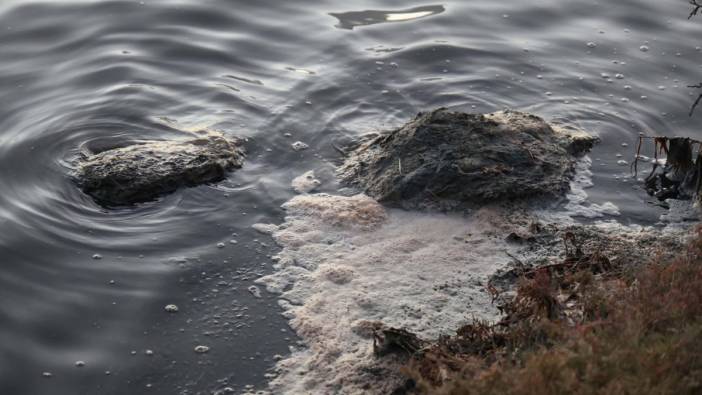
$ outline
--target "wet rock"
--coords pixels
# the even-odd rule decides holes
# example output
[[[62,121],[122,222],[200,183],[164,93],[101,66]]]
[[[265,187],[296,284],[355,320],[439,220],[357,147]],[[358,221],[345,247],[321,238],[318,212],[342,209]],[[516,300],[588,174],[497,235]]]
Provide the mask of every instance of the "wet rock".
[[[242,166],[244,155],[239,142],[213,132],[199,132],[194,139],[179,141],[148,141],[124,147],[107,150],[82,159],[74,176],[80,188],[103,206],[120,206],[153,200],[165,194],[170,193],[182,187],[189,187],[223,180],[227,172]]]
[[[358,188],[379,201],[413,206],[428,201],[444,200],[472,204],[527,198],[540,195],[557,196],[568,190],[577,155],[584,153],[592,147],[596,139],[582,132],[550,125],[541,118],[521,112],[507,111],[483,115],[452,112],[446,109],[439,109],[429,113],[422,113],[402,127],[364,142],[350,152],[338,173],[342,181]]]

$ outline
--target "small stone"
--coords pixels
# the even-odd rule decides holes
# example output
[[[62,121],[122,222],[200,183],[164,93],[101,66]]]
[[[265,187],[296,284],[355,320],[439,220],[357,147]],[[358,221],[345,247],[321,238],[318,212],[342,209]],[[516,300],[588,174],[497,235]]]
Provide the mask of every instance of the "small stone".
[[[221,242],[217,244],[217,247],[220,248],[220,249],[225,247],[225,244]]]
[[[50,378],[54,375],[50,372],[44,372],[43,371],[42,376],[46,378]]]
[[[76,361],[75,364],[76,367],[83,367],[87,364],[83,361],[79,360],[80,361]]]
[[[597,44],[594,42],[589,42],[586,44],[588,48],[593,48],[597,47]]]
[[[174,304],[169,304],[164,307],[165,312],[174,313],[179,311],[179,308]]]
[[[259,288],[253,285],[249,287],[248,288],[249,291],[254,297],[259,298],[261,297],[261,292]]]
[[[309,145],[301,141],[296,141],[291,145],[294,151],[300,151],[305,150],[309,148]]]
[[[145,351],[145,355],[149,356],[153,356],[154,354],[153,350],[148,349],[146,350]]]
[[[98,254],[94,254],[92,257],[92,259],[97,260],[99,260],[103,258],[102,255]]]
[[[645,45],[643,45],[639,47],[640,51],[643,52],[647,52],[649,51],[649,47]]]
[[[211,349],[207,346],[201,345],[199,345],[194,348],[194,352],[202,354],[206,353]]]

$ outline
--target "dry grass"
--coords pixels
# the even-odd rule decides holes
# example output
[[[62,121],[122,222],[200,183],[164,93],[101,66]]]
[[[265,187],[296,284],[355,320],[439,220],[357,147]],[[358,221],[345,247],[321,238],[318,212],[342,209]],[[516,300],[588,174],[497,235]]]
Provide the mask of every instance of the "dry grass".
[[[539,271],[520,283],[516,297],[506,310],[505,320],[494,326],[478,322],[461,328],[456,336],[442,339],[436,344],[412,357],[405,372],[417,382],[416,391],[420,393],[545,395],[552,394],[702,394],[702,234],[685,252],[673,262],[660,262],[625,271],[615,267],[604,273],[590,270],[564,271],[557,273]]]

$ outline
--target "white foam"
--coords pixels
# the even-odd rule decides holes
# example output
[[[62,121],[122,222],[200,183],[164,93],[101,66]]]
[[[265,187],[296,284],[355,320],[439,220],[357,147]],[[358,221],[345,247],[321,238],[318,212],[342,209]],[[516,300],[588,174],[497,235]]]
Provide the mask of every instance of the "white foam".
[[[700,217],[699,209],[693,201],[687,200],[667,199],[666,202],[669,207],[660,217],[660,221],[665,223],[669,226],[675,226],[686,222],[699,221]]]
[[[298,193],[309,193],[316,189],[321,183],[316,177],[314,171],[308,171],[302,175],[297,177],[292,181],[291,185],[294,191]]]
[[[591,167],[592,161],[587,155],[576,163],[574,179],[570,182],[570,190],[566,196],[568,201],[564,208],[565,214],[571,217],[600,218],[606,216],[620,216],[619,208],[614,204],[610,202],[606,202],[602,204],[596,204],[588,202],[588,195],[585,189],[593,187]]]
[[[378,393],[389,392],[397,383],[394,377],[375,377],[371,372],[387,365],[388,361],[381,361],[372,354],[372,342],[360,331],[365,321],[381,321],[387,325],[405,328],[425,338],[436,338],[441,334],[450,334],[471,318],[494,319],[498,316],[484,287],[489,275],[511,261],[506,252],[511,249],[501,237],[490,235],[501,214],[485,209],[471,216],[420,213],[386,209],[369,197],[362,195],[347,197],[318,194],[297,196],[285,205],[287,216],[285,222],[273,236],[283,249],[277,257],[276,272],[257,281],[273,292],[281,292],[281,305],[293,328],[308,346],[278,363],[279,375],[271,384],[274,393],[361,393],[370,382]]]

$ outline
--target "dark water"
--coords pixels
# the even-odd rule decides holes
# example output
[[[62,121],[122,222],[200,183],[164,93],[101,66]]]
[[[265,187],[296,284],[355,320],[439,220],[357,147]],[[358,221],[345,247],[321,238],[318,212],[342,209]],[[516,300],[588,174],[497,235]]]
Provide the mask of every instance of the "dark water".
[[[289,180],[307,170],[319,169],[327,191],[335,188],[328,165],[338,158],[331,142],[401,124],[417,112],[443,105],[478,113],[514,107],[573,124],[599,135],[603,142],[592,152],[595,187],[588,191],[592,202],[612,201],[621,208],[623,222],[650,222],[659,214],[617,161],[631,159],[637,133],[702,137],[697,120],[686,115],[697,92],[685,86],[702,80],[701,21],[687,21],[688,5],[678,0],[629,0],[451,1],[423,4],[395,1],[131,1],[4,1],[0,5],[0,322],[0,394],[208,394],[226,387],[262,386],[276,354],[284,354],[294,339],[270,294],[257,299],[248,290],[255,278],[270,271],[271,241],[250,229],[251,224],[281,220],[280,204],[292,197]],[[68,177],[71,159],[82,149],[108,146],[135,139],[167,138],[203,126],[248,139],[248,164],[220,185],[186,189],[156,202],[127,209],[105,211],[77,190]],[[297,139],[310,144],[310,150],[295,152],[289,147]],[[192,352],[197,344],[211,347],[207,355]],[[168,315],[162,307],[176,303],[180,312]]]

